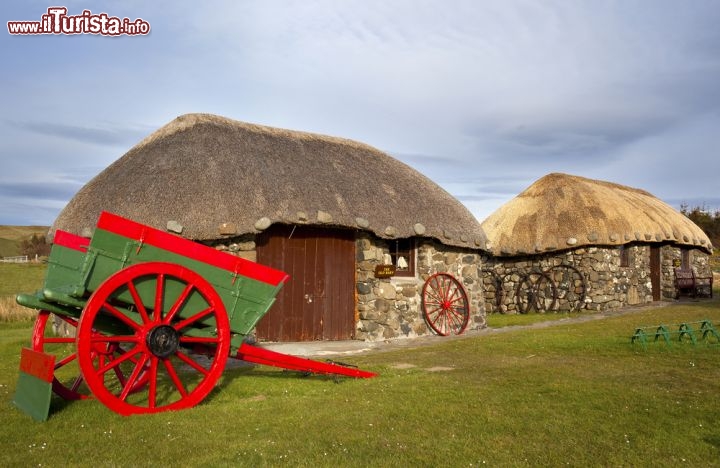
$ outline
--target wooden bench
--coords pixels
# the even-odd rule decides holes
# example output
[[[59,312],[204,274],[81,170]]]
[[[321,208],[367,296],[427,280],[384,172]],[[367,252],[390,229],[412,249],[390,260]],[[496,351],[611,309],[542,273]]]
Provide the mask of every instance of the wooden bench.
[[[712,298],[713,294],[712,285],[713,287],[713,277],[698,277],[693,269],[687,269],[675,268],[675,282],[676,298],[678,298],[682,295],[688,295],[694,297],[698,297],[698,295],[703,295]]]

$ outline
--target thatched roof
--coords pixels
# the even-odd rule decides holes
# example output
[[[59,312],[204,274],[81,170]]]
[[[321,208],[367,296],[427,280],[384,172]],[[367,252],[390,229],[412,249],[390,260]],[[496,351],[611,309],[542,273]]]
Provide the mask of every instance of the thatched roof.
[[[485,239],[478,222],[464,206],[435,183],[403,163],[367,145],[344,139],[255,125],[206,114],[190,114],[179,117],[147,137],[84,186],[61,212],[53,227],[79,234],[94,227],[101,210],[107,210],[163,230],[167,229],[169,224],[182,226],[181,236],[196,240],[210,240],[228,236],[259,232],[274,223],[327,225],[367,230],[382,238],[433,237],[448,245],[484,247]]]
[[[613,183],[564,174],[554,173],[545,176],[489,216],[481,225],[488,238],[489,248],[495,255],[521,255],[575,248],[585,245],[605,246],[626,244],[633,242],[656,243],[670,243],[695,247],[711,253],[712,246],[709,239],[697,225],[667,204],[645,191]]]

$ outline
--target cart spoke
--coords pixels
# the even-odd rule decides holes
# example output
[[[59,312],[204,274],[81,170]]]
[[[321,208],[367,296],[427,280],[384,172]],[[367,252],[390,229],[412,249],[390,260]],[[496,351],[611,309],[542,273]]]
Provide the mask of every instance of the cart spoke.
[[[186,327],[194,322],[198,321],[215,312],[215,306],[210,306],[210,307],[186,319],[176,323],[173,325],[175,330],[179,331]]]
[[[117,309],[107,302],[103,303],[103,309],[111,313],[111,315],[117,318],[130,327],[135,330],[139,330],[140,326],[134,321],[128,317],[123,313]]]
[[[119,382],[120,386],[123,387],[126,385],[127,380],[125,374],[122,369],[118,366],[114,366],[113,369],[118,382]]]
[[[146,309],[138,293],[133,281],[132,280],[127,283],[127,286],[131,294],[131,295],[144,324],[150,323],[150,319]]]
[[[62,344],[73,343],[75,342],[75,338],[71,337],[52,337],[48,338],[44,338],[46,339],[44,340],[46,344]]]
[[[102,364],[105,360],[105,355],[100,355],[101,366],[96,370],[97,374],[104,374],[110,370],[115,368],[124,362],[129,361],[135,354],[143,352],[139,348],[139,346],[137,346],[129,351],[121,355],[117,358],[110,361],[103,365]]]
[[[462,298],[459,290],[451,285],[448,289],[448,293],[449,293],[446,299],[449,303],[453,303],[463,299]]]
[[[192,367],[197,371],[203,374],[203,375],[207,375],[209,372],[197,362],[184,353],[178,351],[176,355],[181,360],[185,363]]]
[[[143,354],[142,358],[139,361],[136,365],[127,381],[124,385],[121,393],[118,397],[122,400],[125,401],[130,392],[134,389],[140,375],[143,370],[148,358],[148,354]]]
[[[447,334],[447,316],[443,313],[438,316],[438,319],[436,324],[440,332],[444,334]]]
[[[431,288],[427,292],[429,296],[441,302],[444,300],[442,288],[441,285],[436,278],[430,281],[429,284]]]
[[[185,388],[173,366],[169,359],[164,359],[162,361],[168,373],[176,388],[183,398],[187,396],[187,392]]]
[[[92,343],[137,343],[140,339],[135,335],[116,335],[118,336],[101,335],[97,334],[91,338]]]
[[[150,364],[149,377],[148,403],[150,408],[155,408],[157,403],[157,382],[158,362],[158,358],[152,356]]]
[[[71,317],[58,315],[57,317],[74,327],[77,328],[78,322],[77,320]]]
[[[191,293],[194,289],[194,285],[188,283],[185,288],[163,320],[163,323],[170,324],[170,323],[181,308]]]
[[[448,315],[449,318],[451,323],[451,327],[453,330],[457,330],[462,326],[463,318],[457,311],[453,310],[452,309]]]
[[[446,281],[442,280],[436,280],[436,286],[438,293],[440,297],[443,301],[447,299],[447,288],[446,290],[447,285]]]
[[[184,344],[194,343],[199,344],[215,344],[219,343],[219,339],[216,337],[200,337],[184,336],[180,338],[180,342]]]
[[[80,386],[84,381],[83,375],[79,375],[73,382],[70,388],[71,391],[76,392],[77,392]]]
[[[156,280],[156,292],[154,306],[153,322],[160,322],[162,318],[162,311],[163,297],[165,273],[159,273]]]
[[[438,309],[434,319],[432,322],[433,324],[437,324],[444,316],[445,315],[443,310],[442,309]]]
[[[56,362],[54,368],[56,370],[68,364],[77,358],[77,353],[71,353],[71,354],[67,356],[59,361]]]

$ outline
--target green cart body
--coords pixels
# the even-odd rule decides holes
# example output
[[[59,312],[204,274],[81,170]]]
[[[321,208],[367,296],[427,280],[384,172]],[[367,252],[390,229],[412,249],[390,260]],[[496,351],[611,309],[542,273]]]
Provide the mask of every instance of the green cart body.
[[[305,372],[370,377],[374,374],[343,365],[315,361],[277,353],[247,343],[246,339],[273,304],[276,296],[289,277],[284,272],[246,260],[107,212],[102,212],[91,240],[62,231],[56,232],[43,289],[34,294],[19,294],[17,300],[20,304],[40,311],[33,335],[34,351],[46,352],[52,343],[74,345],[73,352],[57,361],[56,370],[76,360],[81,372],[71,383],[53,380],[53,390],[61,396],[70,399],[87,397],[79,389],[85,383],[91,394],[122,415],[188,408],[197,404],[211,391],[225,367],[228,357]],[[52,336],[47,321],[51,315],[77,329],[74,336]]]

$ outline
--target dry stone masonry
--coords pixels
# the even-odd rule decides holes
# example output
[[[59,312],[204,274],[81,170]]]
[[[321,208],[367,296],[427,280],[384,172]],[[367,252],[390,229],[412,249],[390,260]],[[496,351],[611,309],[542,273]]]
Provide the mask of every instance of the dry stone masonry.
[[[515,313],[522,312],[519,302],[527,290],[521,283],[528,273],[544,271],[556,287],[555,300],[549,299],[553,292],[544,290],[549,288],[547,282],[540,284],[535,294],[547,294],[539,301],[546,307],[538,312],[575,311],[580,310],[603,311],[652,302],[653,296],[650,261],[650,244],[633,244],[623,247],[586,247],[560,252],[527,256],[505,257],[488,257],[483,259],[483,280],[485,292],[485,308],[488,313]],[[675,298],[674,277],[674,268],[680,265],[682,254],[681,249],[670,245],[660,246],[660,284],[662,301]],[[708,255],[697,249],[689,251],[690,266],[700,274],[709,275]]]
[[[356,339],[374,341],[405,337],[414,337],[431,333],[424,320],[422,312],[422,289],[425,282],[433,273],[449,273],[456,277],[464,286],[470,303],[471,314],[468,330],[486,327],[482,286],[480,278],[481,257],[479,252],[450,247],[424,239],[417,242],[416,249],[416,276],[410,277],[376,278],[374,274],[377,265],[382,265],[389,252],[389,247],[386,241],[361,233],[356,242],[357,260],[356,269],[357,316]]]

